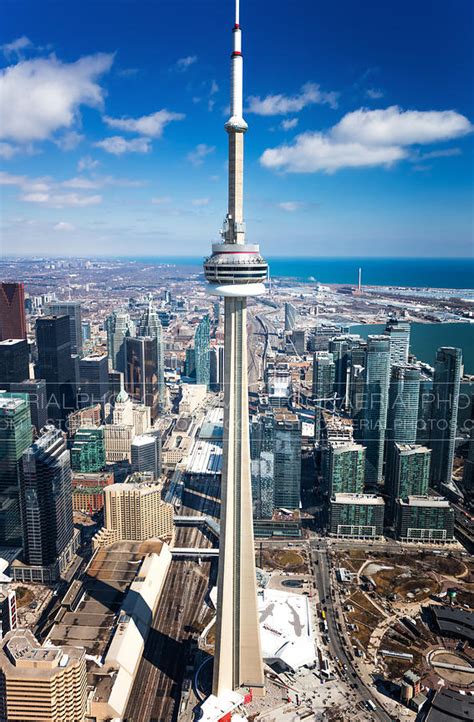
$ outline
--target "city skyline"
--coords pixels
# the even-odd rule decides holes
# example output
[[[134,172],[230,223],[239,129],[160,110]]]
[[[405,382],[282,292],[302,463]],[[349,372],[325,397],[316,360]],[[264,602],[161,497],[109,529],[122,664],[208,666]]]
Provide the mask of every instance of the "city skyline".
[[[398,4],[395,24],[388,8],[369,3],[358,9],[345,2],[333,8],[305,2],[300,12],[279,1],[269,17],[259,5],[246,8],[248,70],[244,91],[246,115],[252,120],[248,159],[248,219],[254,240],[264,243],[270,257],[284,255],[287,238],[292,238],[292,255],[332,256],[469,256],[472,252],[471,160],[472,142],[469,33],[460,31],[472,26],[471,7],[464,1],[448,16],[441,2],[419,4],[416,14],[409,3]],[[208,237],[217,239],[223,209],[226,147],[221,137],[227,102],[228,76],[221,59],[227,48],[213,30],[225,23],[227,3],[144,5],[129,23],[128,3],[119,4],[110,18],[106,3],[71,5],[69,26],[58,20],[52,2],[41,5],[24,0],[9,8],[0,40],[3,52],[0,88],[5,108],[1,138],[4,253],[85,253],[120,255],[174,255],[179,240],[183,255],[205,255]],[[34,90],[38,101],[27,109],[18,100]],[[46,80],[50,81],[47,105],[44,101]]]

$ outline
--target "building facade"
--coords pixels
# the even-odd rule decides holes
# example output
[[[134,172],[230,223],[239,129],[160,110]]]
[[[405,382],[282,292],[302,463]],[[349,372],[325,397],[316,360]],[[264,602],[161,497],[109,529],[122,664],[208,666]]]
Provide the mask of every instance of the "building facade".
[[[26,339],[25,297],[24,296],[24,284],[19,282],[0,282],[0,341],[11,339]]]
[[[449,484],[452,479],[459,398],[460,382],[462,371],[462,352],[460,348],[446,347],[441,347],[437,352],[435,364],[433,390],[432,423],[430,434],[430,446],[432,450],[431,469],[431,483],[435,489],[439,489],[443,483]]]

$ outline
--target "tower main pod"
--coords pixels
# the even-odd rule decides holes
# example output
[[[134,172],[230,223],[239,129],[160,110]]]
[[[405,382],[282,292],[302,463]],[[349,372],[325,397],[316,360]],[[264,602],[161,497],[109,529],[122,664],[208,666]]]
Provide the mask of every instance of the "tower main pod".
[[[258,245],[246,243],[243,216],[243,146],[247,125],[243,118],[243,60],[241,50],[241,30],[239,24],[239,0],[236,0],[236,18],[233,30],[233,47],[231,66],[231,116],[225,125],[229,144],[228,210],[222,232],[222,242],[212,245],[212,255],[204,261],[204,270],[210,293],[224,297],[225,315],[224,360],[224,435],[216,632],[213,685],[213,693],[218,696],[226,690],[250,687],[254,694],[264,694],[264,679],[258,619],[252,511],[248,400],[247,342],[247,297],[265,293],[264,281],[267,275],[268,265],[260,255]]]

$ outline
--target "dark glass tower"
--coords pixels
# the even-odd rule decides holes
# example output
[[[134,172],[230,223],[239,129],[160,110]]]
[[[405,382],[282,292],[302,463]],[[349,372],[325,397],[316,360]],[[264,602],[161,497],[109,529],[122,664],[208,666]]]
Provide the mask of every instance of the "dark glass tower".
[[[0,342],[0,388],[8,389],[11,383],[17,383],[29,378],[29,353],[28,344],[25,339],[9,339]]]
[[[462,352],[460,348],[442,347],[437,350],[434,374],[432,416],[430,444],[432,450],[431,469],[431,484],[438,489],[442,483],[450,483],[452,479],[460,383],[462,368]]]
[[[158,367],[156,339],[151,337],[127,337],[125,342],[126,360],[126,390],[134,400],[150,407],[152,419],[157,418],[159,406],[159,386],[157,372]]]
[[[50,316],[38,318],[36,324],[36,332],[38,352],[38,362],[37,377],[45,380],[46,384],[48,411],[48,418],[56,424],[64,425],[66,419],[69,413],[75,409],[75,398],[76,392],[74,367],[71,355],[70,328],[70,321],[67,315],[61,316]]]

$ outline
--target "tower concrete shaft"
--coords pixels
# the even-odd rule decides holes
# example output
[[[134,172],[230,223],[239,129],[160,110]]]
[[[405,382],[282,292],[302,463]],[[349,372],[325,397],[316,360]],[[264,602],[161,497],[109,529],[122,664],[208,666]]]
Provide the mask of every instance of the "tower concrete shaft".
[[[213,693],[218,696],[225,691],[249,687],[257,694],[264,694],[264,679],[258,617],[252,511],[248,401],[247,342],[247,297],[263,294],[268,265],[260,255],[258,245],[246,244],[243,214],[243,162],[244,134],[248,127],[242,116],[242,87],[243,65],[239,19],[239,0],[236,0],[236,19],[233,31],[233,44],[231,78],[231,115],[225,126],[229,139],[228,209],[222,233],[222,243],[213,244],[211,256],[205,260],[204,269],[210,292],[224,297],[225,318],[224,349],[224,437],[221,506],[220,546]]]

